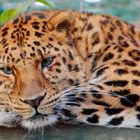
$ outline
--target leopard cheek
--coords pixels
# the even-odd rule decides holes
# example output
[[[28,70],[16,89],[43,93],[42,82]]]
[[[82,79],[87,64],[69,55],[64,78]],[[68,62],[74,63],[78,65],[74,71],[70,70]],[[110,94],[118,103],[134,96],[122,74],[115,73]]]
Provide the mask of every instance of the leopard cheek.
[[[1,75],[0,86],[0,93],[4,93],[8,95],[10,95],[12,93],[15,83],[15,77],[13,76],[6,77],[6,76]]]

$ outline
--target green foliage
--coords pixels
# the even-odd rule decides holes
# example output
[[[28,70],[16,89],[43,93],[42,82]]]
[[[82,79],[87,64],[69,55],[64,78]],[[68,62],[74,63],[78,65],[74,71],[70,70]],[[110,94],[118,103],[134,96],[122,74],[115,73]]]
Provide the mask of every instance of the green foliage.
[[[10,20],[20,13],[24,12],[25,11],[30,8],[31,5],[35,2],[39,2],[49,7],[50,8],[52,8],[51,4],[45,0],[27,0],[23,3],[21,3],[16,6],[16,8],[9,9],[2,12],[0,16],[0,25],[2,25]]]
[[[19,13],[19,10],[16,8],[12,9],[11,9],[3,11],[1,15],[0,16],[0,25],[2,25],[14,17]]]
[[[53,8],[50,3],[44,0],[36,0],[34,1],[39,2],[51,8]]]

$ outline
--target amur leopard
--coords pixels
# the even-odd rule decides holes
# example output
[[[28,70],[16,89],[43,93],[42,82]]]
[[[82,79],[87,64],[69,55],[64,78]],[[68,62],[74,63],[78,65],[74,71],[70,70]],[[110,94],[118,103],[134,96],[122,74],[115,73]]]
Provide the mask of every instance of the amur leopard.
[[[139,28],[116,17],[108,15],[85,13],[81,13],[69,10],[52,10],[48,11],[36,11],[29,13],[22,14],[0,27],[0,126],[13,127],[18,125],[30,129],[35,129],[44,127],[48,125],[52,125],[57,122],[74,123],[84,123],[92,125],[96,125],[116,127],[139,128],[140,126],[140,28]]]

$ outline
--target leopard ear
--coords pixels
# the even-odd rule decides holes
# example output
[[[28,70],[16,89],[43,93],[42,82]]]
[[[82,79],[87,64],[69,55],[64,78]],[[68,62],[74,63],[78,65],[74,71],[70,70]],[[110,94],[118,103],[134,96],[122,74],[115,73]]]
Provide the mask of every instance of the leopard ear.
[[[73,12],[69,10],[65,11],[67,10],[63,11],[61,11],[52,16],[48,21],[47,25],[50,30],[52,30],[65,31],[71,29],[74,24],[75,20],[75,17],[74,12]]]

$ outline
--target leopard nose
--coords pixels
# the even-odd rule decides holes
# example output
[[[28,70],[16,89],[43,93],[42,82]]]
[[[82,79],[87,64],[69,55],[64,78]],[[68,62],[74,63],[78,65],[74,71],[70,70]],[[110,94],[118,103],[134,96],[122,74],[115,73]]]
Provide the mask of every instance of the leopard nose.
[[[37,109],[40,104],[40,103],[43,99],[45,97],[46,93],[42,96],[40,96],[34,99],[26,100],[22,100],[22,102],[26,103],[33,107],[33,108]]]

